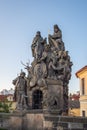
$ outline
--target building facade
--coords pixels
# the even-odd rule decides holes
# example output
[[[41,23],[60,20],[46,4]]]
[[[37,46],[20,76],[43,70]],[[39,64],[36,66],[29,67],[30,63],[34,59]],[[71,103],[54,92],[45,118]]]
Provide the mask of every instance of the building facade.
[[[87,116],[87,66],[86,66],[82,68],[78,71],[77,71],[76,75],[78,79],[79,77],[80,87],[80,116],[85,116],[83,117]]]

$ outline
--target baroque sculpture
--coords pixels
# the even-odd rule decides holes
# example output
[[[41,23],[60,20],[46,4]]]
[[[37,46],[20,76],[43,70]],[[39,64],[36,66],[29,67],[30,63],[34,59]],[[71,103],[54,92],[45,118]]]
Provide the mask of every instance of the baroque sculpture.
[[[18,76],[15,80],[14,78],[13,83],[15,86],[14,100],[17,102],[17,107],[16,105],[18,111],[19,110],[23,110],[28,108],[27,97],[27,82],[25,78],[25,74],[26,73],[22,72],[21,71],[20,76]]]
[[[26,106],[25,108],[32,109],[36,107],[37,109],[41,109],[41,108],[50,110],[54,109],[59,110],[59,113],[66,112],[68,112],[68,87],[69,81],[71,77],[71,68],[73,64],[72,63],[70,59],[70,57],[68,53],[65,49],[64,43],[62,39],[62,33],[58,25],[54,25],[54,31],[53,35],[48,34],[48,44],[46,38],[43,38],[40,31],[37,31],[32,43],[31,48],[32,52],[32,56],[34,57],[33,63],[32,61],[31,66],[26,65],[26,68],[28,72],[28,75],[25,82],[24,76],[19,86],[17,86],[17,85],[19,81],[19,76],[16,80],[15,82],[15,79],[13,83],[16,87],[16,91],[15,89],[16,95],[18,108]],[[21,92],[21,87],[23,87],[22,90]],[[26,98],[28,95],[28,99]],[[21,79],[21,74],[20,77]],[[18,87],[18,91],[17,89]]]

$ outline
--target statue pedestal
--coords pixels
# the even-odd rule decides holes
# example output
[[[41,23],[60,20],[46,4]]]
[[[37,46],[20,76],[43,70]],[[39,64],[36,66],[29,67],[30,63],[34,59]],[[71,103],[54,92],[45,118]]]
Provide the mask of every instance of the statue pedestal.
[[[48,110],[49,113],[53,113],[54,115],[55,111],[56,111],[58,115],[62,114],[63,108],[63,85],[62,81],[58,80],[48,79],[46,79],[46,82],[47,86],[41,86],[37,85],[30,90],[32,91],[29,91],[29,101],[30,109],[44,109]]]
[[[49,80],[48,83],[48,110],[51,114],[55,114],[55,111],[58,115],[62,114],[63,108],[63,86],[61,81],[55,80]]]

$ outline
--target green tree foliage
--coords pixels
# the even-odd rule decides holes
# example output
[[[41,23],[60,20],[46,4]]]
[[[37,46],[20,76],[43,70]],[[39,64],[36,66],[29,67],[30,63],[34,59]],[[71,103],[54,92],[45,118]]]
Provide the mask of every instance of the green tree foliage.
[[[4,100],[6,101],[0,102],[0,112],[2,112],[9,113],[11,109],[12,104],[13,103],[8,101],[8,100]]]

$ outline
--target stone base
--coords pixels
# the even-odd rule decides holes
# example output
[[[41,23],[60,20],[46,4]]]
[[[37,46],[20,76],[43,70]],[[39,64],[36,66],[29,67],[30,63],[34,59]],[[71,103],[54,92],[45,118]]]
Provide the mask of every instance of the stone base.
[[[58,116],[54,115],[56,116],[50,115],[46,115],[44,116],[45,120],[45,124],[44,128],[46,128],[44,130],[48,129],[53,130],[87,130],[87,118],[79,117],[74,117],[62,116]],[[50,122],[51,125],[50,126],[48,125]]]
[[[59,116],[56,114],[51,114],[45,110],[46,111],[40,110],[30,110],[30,111],[19,113],[8,114],[4,113],[0,113],[0,128],[3,128],[9,130],[87,130],[87,118],[81,117],[73,117],[63,116]]]

